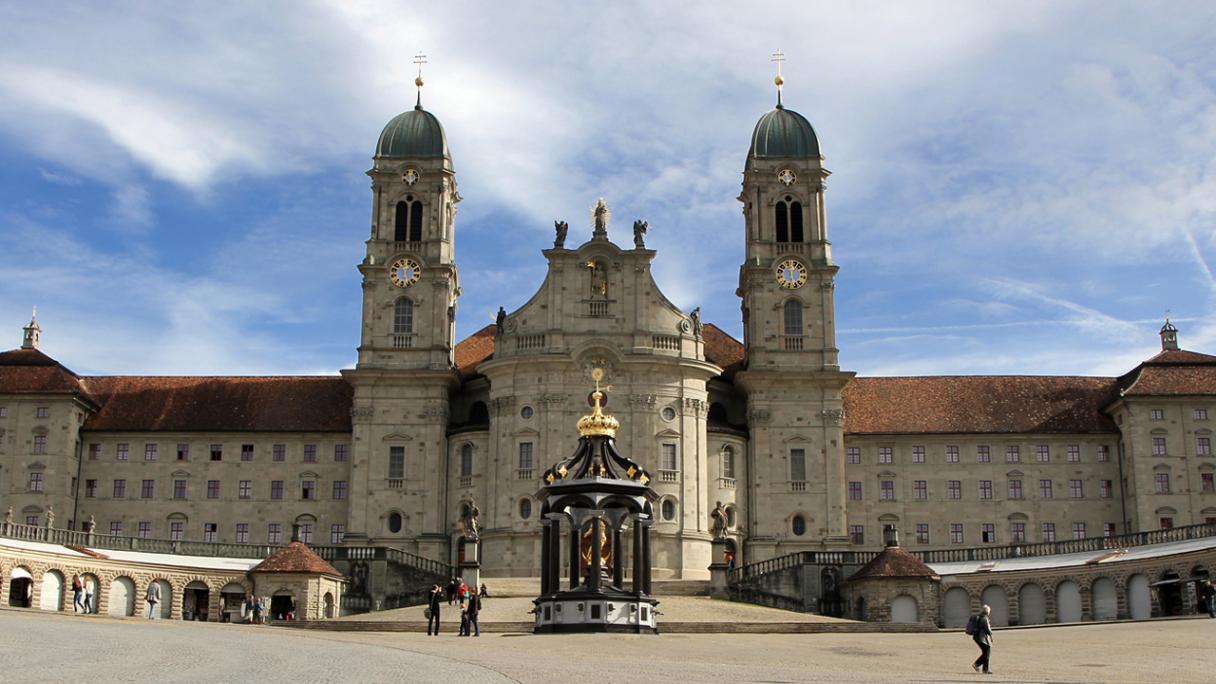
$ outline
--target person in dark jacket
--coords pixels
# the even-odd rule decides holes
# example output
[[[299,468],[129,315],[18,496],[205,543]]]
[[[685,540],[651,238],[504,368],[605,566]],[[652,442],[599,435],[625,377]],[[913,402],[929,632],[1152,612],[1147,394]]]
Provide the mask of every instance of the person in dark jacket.
[[[440,616],[440,610],[444,597],[444,591],[438,583],[435,583],[429,595],[428,608],[429,610],[427,632],[428,636],[432,634],[432,624],[434,629],[433,633],[437,636],[439,634]]]
[[[469,629],[471,628],[473,632],[472,636],[479,636],[479,622],[478,620],[481,607],[481,597],[474,593],[470,595],[465,611],[467,615],[468,624],[465,628],[465,636],[469,636]]]
[[[990,667],[990,660],[993,638],[990,619],[991,607],[985,603],[981,609],[976,630],[973,639],[981,651],[981,655],[975,660],[972,666],[975,671],[981,671],[986,674],[991,674]]]

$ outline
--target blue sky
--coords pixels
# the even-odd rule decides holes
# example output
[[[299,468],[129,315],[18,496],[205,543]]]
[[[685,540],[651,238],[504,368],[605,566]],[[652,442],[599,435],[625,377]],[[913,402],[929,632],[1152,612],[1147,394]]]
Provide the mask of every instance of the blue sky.
[[[32,304],[38,304],[44,350],[81,373],[164,374],[331,373],[354,364],[359,328],[359,263],[372,207],[366,171],[381,126],[414,102],[412,55],[427,53],[425,104],[446,127],[463,197],[457,227],[457,256],[463,278],[457,330],[462,337],[489,323],[498,307],[518,308],[540,284],[554,219],[569,220],[572,239],[590,235],[589,208],[602,195],[616,215],[612,237],[628,245],[631,220],[647,219],[658,284],[675,303],[739,336],[739,306],[734,291],[743,245],[738,186],[753,124],[774,102],[770,52],[785,51],[785,103],[812,120],[831,171],[826,205],[838,274],[838,339],[843,367],[865,374],[1118,374],[1155,352],[1161,317],[1170,309],[1184,347],[1216,354],[1216,50],[1211,49],[1216,6],[1209,2],[716,3],[696,5],[622,2],[590,7],[559,3],[286,2],[238,3],[26,3],[0,2],[0,332],[15,347]]]

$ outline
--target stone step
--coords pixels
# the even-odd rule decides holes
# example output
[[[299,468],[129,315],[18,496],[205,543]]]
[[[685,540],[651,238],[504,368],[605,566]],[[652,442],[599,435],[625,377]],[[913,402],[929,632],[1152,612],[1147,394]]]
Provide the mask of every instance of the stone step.
[[[540,594],[540,578],[502,578],[484,577],[480,580],[486,587],[491,598],[522,597],[534,598]],[[710,584],[708,580],[656,580],[652,581],[652,592],[654,596],[705,596],[709,594]],[[628,588],[632,583],[626,582]]]
[[[671,634],[728,633],[775,633],[779,634],[852,633],[917,633],[938,631],[933,625],[848,622],[659,622],[659,632]],[[422,621],[349,621],[319,620],[274,623],[274,627],[349,632],[426,632],[426,623]],[[532,633],[533,622],[482,622],[479,629],[487,633]],[[444,635],[455,635],[457,626],[449,623],[443,623]]]

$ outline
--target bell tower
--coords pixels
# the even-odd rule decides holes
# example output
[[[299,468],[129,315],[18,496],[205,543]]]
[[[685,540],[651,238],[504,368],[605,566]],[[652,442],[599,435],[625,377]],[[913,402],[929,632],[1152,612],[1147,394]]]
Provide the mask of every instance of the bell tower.
[[[753,465],[758,487],[752,494],[754,510],[749,514],[751,559],[844,543],[846,539],[842,388],[854,374],[840,371],[835,338],[834,277],[838,269],[832,259],[824,205],[825,182],[828,176],[815,131],[805,117],[783,105],[781,65],[785,58],[779,50],[772,58],[777,64],[777,104],[755,125],[743,175],[742,193],[745,233],[745,262],[740,266],[738,294],[742,301],[746,369],[735,378],[747,396]]]

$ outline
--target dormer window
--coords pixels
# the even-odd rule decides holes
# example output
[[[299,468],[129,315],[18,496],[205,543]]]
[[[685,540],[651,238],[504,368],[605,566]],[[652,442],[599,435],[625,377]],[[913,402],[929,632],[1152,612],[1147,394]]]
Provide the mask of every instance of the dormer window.
[[[804,242],[803,213],[801,203],[797,201],[791,196],[787,196],[782,200],[778,201],[775,210],[776,242]]]

